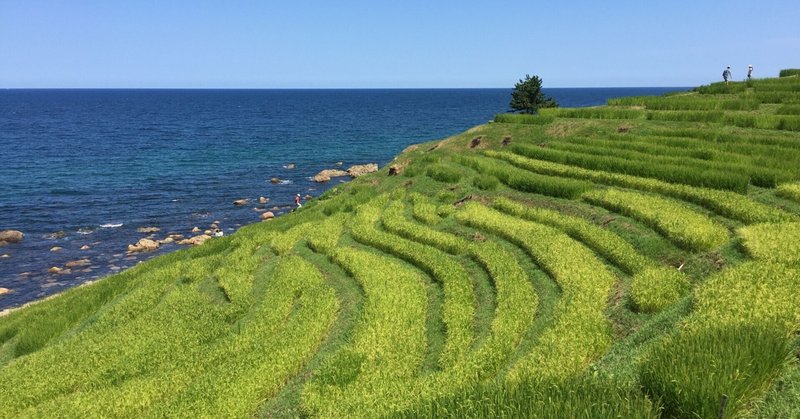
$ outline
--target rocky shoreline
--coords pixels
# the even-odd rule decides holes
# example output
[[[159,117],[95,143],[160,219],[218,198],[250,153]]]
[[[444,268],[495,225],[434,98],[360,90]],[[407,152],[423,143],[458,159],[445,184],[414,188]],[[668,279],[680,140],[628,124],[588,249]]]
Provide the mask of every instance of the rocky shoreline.
[[[23,231],[12,229],[0,231],[0,263],[13,265],[18,252],[30,252],[34,249],[54,256],[39,255],[36,260],[51,261],[38,268],[30,262],[22,265],[15,277],[0,282],[0,314],[57,295],[65,290],[93,282],[131,267],[159,254],[176,250],[182,246],[199,246],[214,238],[230,234],[243,225],[250,223],[241,216],[233,217],[242,221],[222,227],[225,219],[215,220],[204,227],[200,224],[186,230],[172,228],[166,229],[160,224],[140,226],[123,234],[132,238],[121,251],[114,250],[110,245],[123,229],[130,229],[121,223],[110,223],[91,228],[81,228],[73,233],[61,230],[44,234],[40,232],[34,233],[30,242]],[[258,216],[250,222],[271,220],[295,208],[293,204],[273,205],[269,197],[261,196],[257,198],[240,198],[229,201],[234,208],[249,209]],[[342,174],[332,175],[353,178],[379,170],[376,163],[350,166],[347,170],[329,169],[321,171],[336,170]],[[285,189],[291,182],[272,177],[269,182]],[[332,178],[315,176],[306,179],[319,183],[328,181]],[[306,192],[302,197],[303,202],[314,198]],[[291,163],[283,167],[290,170],[296,167]],[[334,165],[340,168],[343,163],[339,162]],[[84,240],[91,237],[95,240]]]

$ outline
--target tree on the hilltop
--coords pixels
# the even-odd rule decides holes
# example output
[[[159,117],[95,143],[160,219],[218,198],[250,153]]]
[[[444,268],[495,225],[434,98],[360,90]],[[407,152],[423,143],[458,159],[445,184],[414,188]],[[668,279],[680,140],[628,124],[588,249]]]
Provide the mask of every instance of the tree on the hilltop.
[[[537,76],[532,77],[526,74],[525,78],[520,80],[515,84],[510,105],[512,110],[524,113],[533,114],[537,112],[539,108],[559,107],[554,99],[543,94],[541,90],[542,80]]]

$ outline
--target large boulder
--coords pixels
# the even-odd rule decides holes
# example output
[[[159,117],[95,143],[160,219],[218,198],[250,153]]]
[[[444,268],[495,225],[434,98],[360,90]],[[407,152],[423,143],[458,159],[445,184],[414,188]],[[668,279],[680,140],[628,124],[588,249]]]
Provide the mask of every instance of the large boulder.
[[[348,172],[340,170],[334,169],[327,169],[323,170],[313,177],[313,181],[320,183],[329,181],[331,178],[347,176]]]
[[[363,165],[356,165],[352,166],[347,170],[347,174],[354,178],[366,174],[378,171],[378,165],[374,163]]]
[[[81,259],[77,260],[71,261],[65,264],[65,267],[69,268],[73,268],[86,266],[91,264],[91,261],[88,259]]]
[[[21,231],[15,230],[4,230],[0,232],[0,240],[9,243],[16,243],[20,242],[24,239],[24,235]]]
[[[199,235],[186,239],[179,241],[178,244],[185,245],[190,245],[194,246],[201,245],[206,241],[212,238],[211,236],[203,234],[204,235]]]
[[[275,217],[274,213],[271,211],[266,211],[260,215],[261,220],[264,221],[269,220]]]
[[[7,288],[1,287],[0,288],[0,296],[11,293],[12,291],[12,290]]]
[[[248,205],[249,201],[249,199],[240,199],[233,201],[233,203],[236,206],[243,206]]]
[[[155,233],[160,231],[160,228],[156,227],[139,227],[141,228],[137,228],[137,232],[142,233],[150,234]]]
[[[134,245],[128,245],[128,252],[131,253],[147,251],[152,251],[158,249],[160,245],[157,241],[152,240],[148,239],[141,239]]]

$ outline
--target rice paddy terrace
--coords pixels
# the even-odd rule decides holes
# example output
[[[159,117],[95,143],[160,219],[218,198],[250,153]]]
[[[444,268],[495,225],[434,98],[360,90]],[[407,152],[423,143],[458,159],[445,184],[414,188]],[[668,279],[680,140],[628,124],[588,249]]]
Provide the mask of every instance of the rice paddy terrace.
[[[786,77],[707,86],[670,96],[621,98],[597,108],[545,109],[538,115],[499,115],[495,121],[444,140],[410,147],[381,172],[338,186],[291,215],[240,229],[235,235],[154,259],[122,273],[0,317],[0,417],[419,417],[800,417],[800,374],[797,333],[800,328],[800,78],[787,70]]]

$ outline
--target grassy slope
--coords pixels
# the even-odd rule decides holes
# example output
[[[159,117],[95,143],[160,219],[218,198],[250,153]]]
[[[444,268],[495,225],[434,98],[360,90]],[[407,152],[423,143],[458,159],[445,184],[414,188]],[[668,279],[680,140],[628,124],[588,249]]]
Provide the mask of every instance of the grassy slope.
[[[257,416],[261,417],[402,415],[514,417],[535,412],[541,416],[637,417],[716,416],[723,393],[728,399],[724,416],[791,417],[800,415],[797,333],[800,325],[800,272],[796,256],[800,211],[800,77],[704,86],[694,92],[655,98],[624,98],[598,108],[549,110],[542,116],[508,115],[445,140],[411,147],[392,162],[400,174],[391,177],[388,169],[336,187],[295,214],[244,228],[232,236],[151,260],[128,271],[0,318],[0,416]]]

